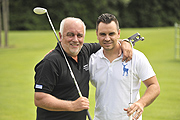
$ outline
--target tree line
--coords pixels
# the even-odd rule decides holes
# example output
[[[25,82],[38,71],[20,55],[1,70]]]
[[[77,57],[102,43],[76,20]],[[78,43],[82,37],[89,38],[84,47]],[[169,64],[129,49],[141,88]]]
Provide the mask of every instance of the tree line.
[[[180,22],[180,0],[66,0],[26,0],[9,0],[9,21],[10,27],[9,25],[10,30],[46,30],[51,29],[47,19],[46,15],[37,15],[33,12],[33,8],[38,7],[43,7],[47,9],[50,16],[55,27],[55,29],[59,29],[59,24],[62,19],[68,16],[81,18],[85,23],[88,29],[95,29],[95,24],[98,16],[104,13],[110,13],[116,16],[120,23],[120,28],[147,27],[156,27],[173,26],[175,22]]]

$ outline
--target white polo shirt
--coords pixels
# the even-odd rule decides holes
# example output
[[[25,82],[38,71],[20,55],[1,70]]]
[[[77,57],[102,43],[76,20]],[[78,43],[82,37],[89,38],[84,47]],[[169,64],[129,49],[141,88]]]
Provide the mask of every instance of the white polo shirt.
[[[103,49],[102,47],[99,51],[94,54],[91,55],[89,63],[89,67],[91,83],[96,87],[96,91],[95,100],[96,100],[95,113],[94,120],[129,120],[129,117],[127,116],[127,112],[122,109],[127,108],[128,108],[130,101],[130,87],[131,61],[127,62],[128,63],[122,62],[122,59],[123,55],[122,55],[118,58],[116,58],[111,64],[109,61],[104,55],[103,53]],[[133,52],[133,59],[132,57],[133,63],[133,103],[139,99],[140,99],[139,91],[141,83],[141,79],[143,81],[153,76],[155,76],[155,73],[152,68],[148,60],[143,53],[139,51],[134,49]],[[142,117],[137,120],[142,120]]]

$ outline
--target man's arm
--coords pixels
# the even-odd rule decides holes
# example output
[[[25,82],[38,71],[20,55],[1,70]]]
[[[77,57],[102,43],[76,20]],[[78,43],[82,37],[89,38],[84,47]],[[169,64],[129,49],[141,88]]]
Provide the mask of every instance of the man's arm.
[[[133,53],[131,44],[129,42],[120,40],[119,41],[121,44],[121,49],[123,53],[123,57],[122,61],[125,62],[123,61],[127,62],[131,60],[132,58]],[[120,54],[121,56],[121,53]]]
[[[132,48],[129,42],[125,41],[123,41],[119,39],[119,41],[121,44],[121,49],[119,51],[119,57],[122,53],[123,51],[123,57],[122,61],[125,62],[123,61],[127,62],[131,60],[132,59],[132,55],[133,53]],[[92,43],[95,44],[95,47],[94,47],[92,52],[90,53],[95,53],[96,52],[101,48],[99,44],[100,43]],[[53,51],[53,49],[49,51],[45,56],[48,54]],[[83,43],[86,44],[93,44],[91,43]]]
[[[142,82],[146,85],[147,88],[143,96],[129,108],[126,108],[123,110],[127,111],[128,116],[129,116],[135,112],[136,110],[136,114],[133,117],[134,120],[135,118],[138,119],[141,115],[143,112],[144,107],[146,107],[152,103],[157,97],[160,93],[160,87],[158,82],[156,76],[154,76]]]
[[[57,99],[57,98],[49,94],[41,92],[35,92],[34,99],[35,105],[38,107],[51,111],[81,111],[85,109],[89,109],[89,102],[87,98],[85,97],[81,97],[74,101],[69,101]]]

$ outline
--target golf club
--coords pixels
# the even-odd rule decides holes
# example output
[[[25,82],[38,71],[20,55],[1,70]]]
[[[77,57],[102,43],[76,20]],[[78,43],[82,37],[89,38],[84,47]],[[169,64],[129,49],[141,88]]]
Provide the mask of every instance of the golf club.
[[[74,74],[68,61],[62,47],[58,38],[55,30],[49,15],[47,10],[45,8],[37,7],[33,9],[34,13],[39,14],[45,14],[45,12],[47,16],[50,24],[55,35],[57,39],[59,45],[64,57],[70,71],[70,73],[73,79],[78,92],[80,97],[82,97],[82,94],[79,87],[74,75]],[[92,120],[91,116],[90,115],[88,109],[87,111],[88,119],[91,120]]]
[[[130,101],[129,106],[130,108],[133,103],[132,97],[133,97],[132,95],[133,91],[133,60],[131,60],[131,68],[130,81]],[[132,120],[133,115],[130,115],[129,118],[129,120]],[[133,44],[131,40],[130,41],[132,48],[133,51]]]
[[[137,33],[133,35],[127,39],[125,40],[129,41],[132,47],[132,51],[133,50],[133,46],[135,46],[135,43],[139,41],[139,40],[143,41],[144,39],[144,37],[140,37],[142,36],[138,33]],[[130,99],[129,108],[133,103],[132,97],[134,96],[132,96],[133,90],[133,60],[131,60],[131,68],[130,83]],[[129,120],[132,120],[133,115],[130,115],[129,118]]]
[[[135,43],[139,41],[139,40],[144,41],[144,37],[140,37],[142,36],[138,33],[135,34],[128,38],[128,40],[133,44],[131,45],[135,46]]]

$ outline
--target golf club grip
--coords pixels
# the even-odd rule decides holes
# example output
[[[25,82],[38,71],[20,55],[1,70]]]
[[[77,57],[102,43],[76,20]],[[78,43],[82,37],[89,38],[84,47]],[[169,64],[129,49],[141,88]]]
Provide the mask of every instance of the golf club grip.
[[[93,120],[92,119],[88,110],[87,111],[87,115],[89,120]]]
[[[132,113],[129,117],[129,120],[132,120],[133,114]],[[133,103],[129,103],[129,108],[132,104]]]
[[[132,120],[132,115],[130,115],[129,118],[129,120]]]

